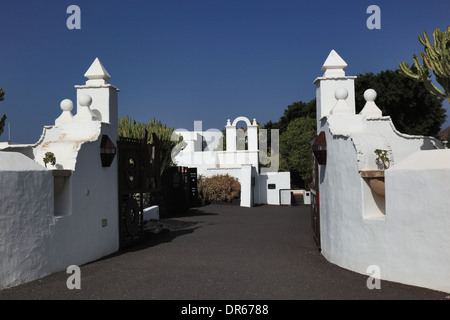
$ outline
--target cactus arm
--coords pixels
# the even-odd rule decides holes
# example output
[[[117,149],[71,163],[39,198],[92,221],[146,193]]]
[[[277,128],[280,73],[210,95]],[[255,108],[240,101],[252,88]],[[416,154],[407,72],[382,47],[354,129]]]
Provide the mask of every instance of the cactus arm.
[[[402,63],[399,63],[400,70],[401,70],[403,74],[413,79],[418,80],[420,79],[419,75],[411,71],[410,66],[409,68],[409,63],[405,62],[400,62]]]
[[[408,64],[404,62],[399,64],[401,72],[405,75],[415,80],[423,82],[428,91],[433,94],[447,99],[450,103],[450,27],[449,25],[444,33],[437,27],[433,32],[434,45],[431,43],[426,31],[423,31],[423,36],[418,37],[419,41],[424,47],[424,52],[419,54],[423,64],[420,63],[416,55],[414,53],[413,58],[417,72],[416,74],[411,70]],[[431,82],[429,70],[433,71],[437,82],[443,89],[443,91]]]
[[[7,118],[5,114],[3,114],[0,121],[0,137],[2,133],[3,133],[5,125],[5,122]]]

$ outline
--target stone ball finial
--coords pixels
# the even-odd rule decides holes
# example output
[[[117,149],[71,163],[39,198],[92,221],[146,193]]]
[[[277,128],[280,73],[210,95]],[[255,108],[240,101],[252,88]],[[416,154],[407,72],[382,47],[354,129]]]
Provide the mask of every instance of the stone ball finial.
[[[86,94],[83,94],[78,97],[78,102],[80,105],[81,106],[86,107],[90,107],[90,106],[92,103],[92,97]]]
[[[345,88],[342,87],[335,90],[335,98],[338,100],[343,100],[347,99],[348,95],[348,90]]]
[[[371,89],[367,89],[364,93],[364,98],[368,103],[369,101],[371,102],[375,101],[377,97],[377,94],[375,90]]]
[[[360,114],[365,115],[367,119],[374,119],[382,117],[382,113],[381,109],[379,109],[375,102],[377,95],[376,91],[372,89],[367,89],[364,93],[364,98],[366,102],[363,108],[360,113]]]
[[[354,114],[354,111],[347,105],[346,100],[349,94],[348,90],[344,87],[340,87],[335,90],[334,94],[337,101],[333,108],[330,111],[330,115],[350,115]]]
[[[73,102],[69,99],[65,99],[61,101],[60,106],[61,110],[64,111],[72,111],[73,107]]]

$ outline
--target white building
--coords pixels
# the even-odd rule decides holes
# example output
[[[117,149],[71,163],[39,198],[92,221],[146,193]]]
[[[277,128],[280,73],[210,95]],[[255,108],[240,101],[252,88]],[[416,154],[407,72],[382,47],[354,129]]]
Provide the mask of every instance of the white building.
[[[365,98],[367,102],[360,114],[355,114],[354,77],[346,76],[344,70],[347,65],[333,49],[323,67],[324,75],[315,80],[317,91],[317,114],[318,134],[323,133],[326,139],[326,164],[319,165],[318,181],[320,196],[320,240],[322,253],[331,263],[367,275],[371,266],[379,267],[381,279],[443,291],[450,292],[450,173],[450,150],[444,148],[438,140],[430,137],[405,135],[396,130],[390,118],[383,115],[375,103],[376,93],[372,90],[366,91]],[[374,153],[376,149],[386,150],[390,161],[390,167],[382,171]],[[377,190],[376,183],[381,184],[381,190]]]
[[[247,118],[242,116],[237,118],[232,122],[228,119],[226,125],[226,150],[219,150],[223,136],[221,131],[217,129],[212,129],[205,131],[198,131],[176,130],[176,134],[182,135],[186,144],[182,151],[173,159],[178,166],[196,167],[198,174],[207,177],[215,175],[228,174],[238,179],[241,185],[241,206],[250,207],[256,204],[280,205],[280,190],[290,190],[290,172],[278,172],[278,134],[272,134],[272,150],[270,167],[260,167],[262,156],[268,150],[259,143],[259,134],[256,119],[252,122]],[[246,125],[246,132],[237,126],[242,122]]]

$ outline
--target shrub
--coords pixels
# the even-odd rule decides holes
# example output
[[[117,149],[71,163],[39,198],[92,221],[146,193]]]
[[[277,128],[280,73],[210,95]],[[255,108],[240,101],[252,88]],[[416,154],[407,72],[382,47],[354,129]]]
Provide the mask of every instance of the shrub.
[[[232,200],[240,198],[240,192],[241,188],[238,179],[225,174],[226,175],[215,175],[211,177],[206,178],[202,176],[199,176],[198,181],[198,191],[200,198],[208,202],[232,202]]]

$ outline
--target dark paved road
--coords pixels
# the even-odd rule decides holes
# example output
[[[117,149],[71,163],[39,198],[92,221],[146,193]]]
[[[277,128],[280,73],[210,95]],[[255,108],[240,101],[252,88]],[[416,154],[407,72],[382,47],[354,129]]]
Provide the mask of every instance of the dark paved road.
[[[381,290],[369,290],[366,286],[368,275],[357,274],[328,263],[317,249],[313,240],[308,207],[289,207],[265,206],[250,208],[212,205],[192,210],[184,216],[165,220],[163,232],[157,229],[147,233],[145,241],[128,249],[81,267],[81,290],[70,290],[65,286],[68,275],[63,271],[29,283],[0,291],[0,299],[107,299],[206,300],[296,300],[343,299],[350,300],[367,299],[446,300],[450,294],[385,281],[381,281]]]

